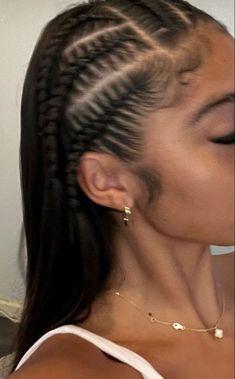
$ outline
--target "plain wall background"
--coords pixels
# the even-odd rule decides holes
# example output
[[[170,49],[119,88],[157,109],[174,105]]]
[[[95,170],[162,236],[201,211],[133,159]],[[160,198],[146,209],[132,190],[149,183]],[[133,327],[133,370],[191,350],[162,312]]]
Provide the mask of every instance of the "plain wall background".
[[[0,299],[5,299],[22,302],[24,294],[25,251],[22,236],[22,221],[21,198],[19,171],[19,166],[20,104],[23,80],[30,57],[37,39],[44,25],[53,17],[67,6],[76,3],[76,1],[56,0],[8,0],[0,0],[0,88],[1,93],[0,102],[0,141],[1,145],[0,152],[0,210],[1,214],[0,221]],[[234,15],[233,0],[191,0],[191,3],[205,10],[229,27],[230,33],[234,35]],[[233,251],[234,247],[223,247],[211,246],[212,254],[225,253]]]

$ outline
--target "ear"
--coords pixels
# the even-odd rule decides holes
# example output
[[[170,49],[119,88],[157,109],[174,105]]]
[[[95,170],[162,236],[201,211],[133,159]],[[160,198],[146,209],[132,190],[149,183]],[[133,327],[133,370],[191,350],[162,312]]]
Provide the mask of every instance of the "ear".
[[[123,163],[115,157],[107,153],[91,152],[87,152],[81,157],[77,171],[77,180],[79,185],[83,191],[91,200],[100,205],[117,210],[123,211],[124,206],[133,207],[133,200],[129,189],[129,183],[131,189],[131,177]]]

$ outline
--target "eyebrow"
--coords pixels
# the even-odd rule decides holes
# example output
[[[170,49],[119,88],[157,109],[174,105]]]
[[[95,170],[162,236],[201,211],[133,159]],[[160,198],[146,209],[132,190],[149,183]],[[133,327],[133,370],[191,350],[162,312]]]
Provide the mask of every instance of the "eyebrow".
[[[219,106],[223,104],[230,103],[234,102],[235,97],[235,93],[233,92],[231,92],[219,97],[220,98],[215,99],[215,98],[211,100],[205,104],[194,113],[191,115],[189,123],[190,126],[198,122],[207,114],[212,110]]]

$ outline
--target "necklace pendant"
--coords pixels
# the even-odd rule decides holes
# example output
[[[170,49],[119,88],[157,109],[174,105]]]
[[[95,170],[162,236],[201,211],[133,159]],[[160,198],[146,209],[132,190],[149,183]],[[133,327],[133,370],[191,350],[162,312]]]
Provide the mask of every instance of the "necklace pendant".
[[[150,319],[151,322],[153,323],[157,322],[156,318],[154,316],[150,311],[148,314],[148,315]]]
[[[221,339],[222,337],[223,339],[223,330],[218,328],[216,328],[215,331],[214,336]]]
[[[185,326],[179,323],[173,323],[172,326],[175,330],[184,330],[187,328]]]

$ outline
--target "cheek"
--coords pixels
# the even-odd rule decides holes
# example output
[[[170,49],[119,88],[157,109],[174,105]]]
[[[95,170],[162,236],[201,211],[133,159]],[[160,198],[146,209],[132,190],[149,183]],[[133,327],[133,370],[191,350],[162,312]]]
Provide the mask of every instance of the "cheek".
[[[219,159],[215,151],[214,155],[210,149],[197,148],[197,151],[193,150],[191,145],[191,149],[166,149],[164,153],[164,159],[157,159],[151,163],[162,173],[162,194],[154,206],[150,216],[152,220],[154,219],[157,226],[161,231],[176,237],[200,241],[211,244],[234,244],[231,239],[234,235],[234,167],[232,158],[225,154],[224,158]]]

